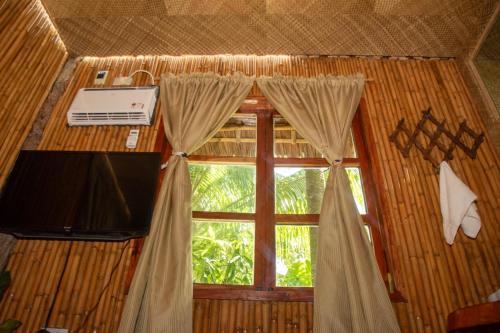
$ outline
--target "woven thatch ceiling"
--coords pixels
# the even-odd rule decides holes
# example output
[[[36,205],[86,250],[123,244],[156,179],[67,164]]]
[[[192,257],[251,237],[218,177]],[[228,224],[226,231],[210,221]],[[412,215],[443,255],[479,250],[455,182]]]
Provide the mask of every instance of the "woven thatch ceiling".
[[[60,33],[68,49],[75,55],[93,55],[97,56],[151,54],[279,54],[433,56],[443,57],[456,56],[474,45],[493,11],[497,0],[42,0]]]
[[[500,115],[500,19],[497,18],[496,22],[493,26],[488,36],[482,45],[480,50],[475,60],[475,64],[478,71],[499,113]]]
[[[492,60],[500,61],[500,18],[497,19],[483,44],[482,45],[478,57],[485,58]]]

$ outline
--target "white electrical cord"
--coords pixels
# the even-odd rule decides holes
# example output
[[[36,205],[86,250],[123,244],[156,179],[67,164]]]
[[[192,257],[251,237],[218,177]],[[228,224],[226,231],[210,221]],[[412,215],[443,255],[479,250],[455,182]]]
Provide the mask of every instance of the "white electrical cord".
[[[136,74],[139,72],[147,73],[150,77],[152,82],[150,83],[153,85],[155,84],[154,75],[153,77],[152,73],[146,70],[144,70],[140,69],[135,71],[127,77],[131,78]]]

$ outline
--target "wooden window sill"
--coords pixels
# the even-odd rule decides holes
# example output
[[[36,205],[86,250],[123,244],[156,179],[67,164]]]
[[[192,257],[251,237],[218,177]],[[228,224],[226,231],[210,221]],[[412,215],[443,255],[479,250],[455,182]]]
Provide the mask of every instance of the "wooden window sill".
[[[258,290],[253,286],[238,286],[216,285],[195,285],[194,288],[193,298],[198,299],[216,299],[239,300],[266,301],[289,301],[314,302],[314,288],[310,287],[277,287],[271,290]],[[389,295],[392,303],[407,303],[407,301],[399,291],[395,291]]]

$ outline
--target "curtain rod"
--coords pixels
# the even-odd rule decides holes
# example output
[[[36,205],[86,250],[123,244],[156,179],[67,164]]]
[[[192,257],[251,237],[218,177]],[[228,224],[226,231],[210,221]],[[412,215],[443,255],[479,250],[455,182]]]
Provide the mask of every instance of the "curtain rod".
[[[371,83],[369,82],[375,82],[375,79],[373,78],[368,78],[364,80],[366,81],[365,82]],[[161,78],[162,77],[154,77],[154,81],[159,81]]]

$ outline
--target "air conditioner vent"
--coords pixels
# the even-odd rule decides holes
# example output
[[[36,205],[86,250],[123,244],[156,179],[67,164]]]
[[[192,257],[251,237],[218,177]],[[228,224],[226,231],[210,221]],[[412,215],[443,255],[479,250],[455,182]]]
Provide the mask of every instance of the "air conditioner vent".
[[[151,125],[155,110],[158,93],[158,86],[150,87],[138,87],[116,88],[93,89],[85,88],[79,90],[68,112],[67,117],[69,126],[108,125]]]

